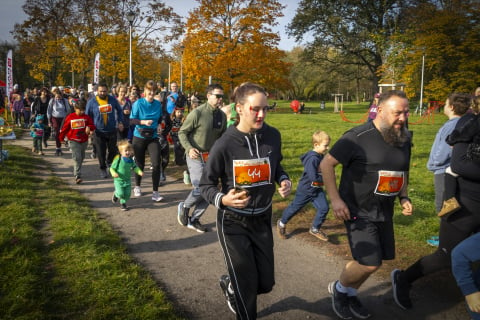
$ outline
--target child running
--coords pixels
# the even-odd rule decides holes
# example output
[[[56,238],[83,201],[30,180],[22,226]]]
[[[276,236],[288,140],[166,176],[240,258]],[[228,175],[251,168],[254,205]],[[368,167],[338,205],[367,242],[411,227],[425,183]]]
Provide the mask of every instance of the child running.
[[[59,141],[63,142],[65,138],[70,142],[70,147],[72,154],[74,180],[76,184],[80,184],[82,182],[81,173],[82,165],[85,158],[85,154],[88,144],[89,135],[96,129],[92,118],[85,114],[86,103],[82,101],[71,100],[73,101],[74,112],[67,115],[59,132]]]
[[[185,155],[185,150],[182,146],[178,137],[178,133],[185,119],[184,113],[184,109],[176,107],[171,115],[172,124],[172,128],[170,132],[171,137],[173,142],[174,154],[174,161],[176,165],[180,166],[186,164]]]
[[[117,145],[120,155],[115,156],[115,157],[110,168],[110,172],[113,178],[115,190],[112,197],[112,202],[115,203],[120,201],[120,207],[122,211],[130,210],[125,203],[130,199],[131,193],[131,174],[132,168],[138,176],[143,176],[143,171],[138,167],[136,165],[133,159],[133,146],[126,140],[120,140]]]
[[[35,121],[32,125],[30,134],[33,138],[33,146],[32,151],[33,153],[37,153],[40,155],[44,155],[42,147],[42,140],[44,135],[44,131],[45,127],[43,121],[44,123],[44,115],[37,115],[35,119]]]
[[[317,210],[315,217],[309,232],[314,236],[323,241],[328,241],[328,235],[320,229],[326,218],[329,208],[325,194],[322,188],[323,184],[322,174],[319,171],[319,165],[325,153],[328,149],[330,142],[330,137],[325,131],[316,131],[312,137],[313,150],[306,153],[300,157],[304,167],[304,171],[298,185],[294,200],[283,212],[282,217],[277,222],[277,233],[281,239],[286,239],[286,225],[290,219],[294,216],[310,201]]]

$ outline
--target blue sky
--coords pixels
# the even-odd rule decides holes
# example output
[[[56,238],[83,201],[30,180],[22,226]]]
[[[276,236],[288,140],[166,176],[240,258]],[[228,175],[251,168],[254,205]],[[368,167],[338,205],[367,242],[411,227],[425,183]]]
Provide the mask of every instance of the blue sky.
[[[21,23],[26,17],[26,16],[21,8],[25,2],[21,0],[1,0],[0,21],[0,41],[8,40],[10,41],[13,39],[9,31],[13,30],[14,24],[17,23]],[[289,39],[285,33],[285,28],[292,18],[298,5],[299,0],[278,0],[285,6],[284,13],[285,16],[278,20],[279,24],[276,28],[276,31],[280,33],[281,40],[279,44],[279,48],[285,50],[291,50],[295,45],[299,45],[293,39]],[[166,4],[173,7],[181,16],[186,16],[188,11],[199,3],[193,0],[163,0]]]

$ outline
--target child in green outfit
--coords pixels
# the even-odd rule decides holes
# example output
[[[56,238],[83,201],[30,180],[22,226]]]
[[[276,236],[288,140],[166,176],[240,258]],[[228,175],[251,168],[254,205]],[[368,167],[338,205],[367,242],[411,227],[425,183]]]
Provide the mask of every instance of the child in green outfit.
[[[120,154],[115,157],[110,168],[110,172],[114,181],[115,190],[112,197],[112,203],[120,202],[122,212],[128,210],[126,203],[130,198],[131,194],[131,171],[133,171],[140,176],[143,176],[143,171],[138,167],[136,165],[133,159],[133,146],[126,140],[120,140],[117,145]]]

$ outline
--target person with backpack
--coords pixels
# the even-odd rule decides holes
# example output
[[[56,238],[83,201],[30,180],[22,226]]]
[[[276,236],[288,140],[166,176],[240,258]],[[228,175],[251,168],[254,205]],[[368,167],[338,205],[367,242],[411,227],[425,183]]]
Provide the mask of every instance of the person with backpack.
[[[131,195],[131,171],[134,171],[136,175],[143,176],[143,171],[138,167],[133,159],[134,150],[132,144],[129,143],[128,140],[124,139],[119,141],[117,146],[120,154],[115,157],[109,171],[113,178],[115,190],[112,196],[112,203],[120,202],[120,207],[122,211],[130,210],[126,204]]]
[[[52,129],[52,134],[55,138],[56,148],[55,155],[59,156],[63,155],[61,148],[61,142],[59,138],[59,133],[63,122],[66,116],[71,113],[71,108],[69,103],[67,99],[63,97],[62,92],[56,86],[52,91],[54,95],[54,98],[50,99],[49,104],[47,110],[47,116],[49,125]]]
[[[182,92],[178,91],[178,86],[176,82],[172,82],[170,86],[171,86],[171,91],[168,95],[166,99],[167,111],[170,115],[174,111],[175,107],[182,108],[184,108],[186,104],[186,98]]]

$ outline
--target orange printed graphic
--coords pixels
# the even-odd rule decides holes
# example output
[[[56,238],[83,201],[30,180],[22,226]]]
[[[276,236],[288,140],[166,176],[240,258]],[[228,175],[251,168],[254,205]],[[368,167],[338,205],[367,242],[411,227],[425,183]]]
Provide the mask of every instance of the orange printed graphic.
[[[235,180],[235,186],[250,187],[268,184],[270,184],[271,172],[270,163],[268,158],[263,158],[259,159],[239,160],[234,160],[233,165]]]
[[[85,128],[85,120],[83,119],[74,119],[76,120],[71,120],[71,129],[81,129]]]
[[[109,104],[105,104],[107,105],[100,105],[99,107],[99,111],[101,114],[110,113],[112,112],[112,106]]]
[[[376,194],[390,196],[398,194],[402,188],[404,183],[404,172],[398,171],[388,171],[382,170],[384,171],[379,171],[379,177],[376,188],[375,192]]]
[[[105,104],[107,105],[100,105],[99,107],[99,111],[101,115],[102,113],[103,122],[105,126],[107,125],[108,117],[108,113],[111,113],[112,111],[112,106],[109,104]]]
[[[209,152],[200,152],[200,155],[204,163],[206,163],[208,159],[209,155]]]

